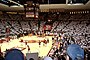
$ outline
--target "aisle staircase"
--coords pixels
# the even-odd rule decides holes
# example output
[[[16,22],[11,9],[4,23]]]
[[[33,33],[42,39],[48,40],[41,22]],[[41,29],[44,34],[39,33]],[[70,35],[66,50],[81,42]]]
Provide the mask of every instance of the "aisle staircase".
[[[53,23],[53,26],[51,31],[52,33],[54,29],[58,26],[59,22],[57,21]]]
[[[52,47],[47,55],[48,56],[52,56],[56,50],[57,49],[54,50],[53,48],[58,48],[59,46],[59,42],[55,42],[52,46]]]

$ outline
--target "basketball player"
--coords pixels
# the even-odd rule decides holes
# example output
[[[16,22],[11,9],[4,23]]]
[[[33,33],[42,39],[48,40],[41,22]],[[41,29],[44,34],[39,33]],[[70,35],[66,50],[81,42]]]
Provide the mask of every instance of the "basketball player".
[[[30,52],[30,48],[28,44],[27,46],[28,48],[28,52]]]
[[[39,42],[39,48],[41,44],[41,43],[40,39]]]

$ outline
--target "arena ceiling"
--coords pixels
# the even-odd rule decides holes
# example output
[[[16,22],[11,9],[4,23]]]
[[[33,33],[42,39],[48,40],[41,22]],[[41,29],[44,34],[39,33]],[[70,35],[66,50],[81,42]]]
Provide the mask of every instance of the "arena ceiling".
[[[0,10],[3,11],[17,11],[24,10],[24,3],[25,5],[27,1],[33,1],[33,3],[39,3],[40,5],[40,9],[90,9],[90,0],[0,0]]]

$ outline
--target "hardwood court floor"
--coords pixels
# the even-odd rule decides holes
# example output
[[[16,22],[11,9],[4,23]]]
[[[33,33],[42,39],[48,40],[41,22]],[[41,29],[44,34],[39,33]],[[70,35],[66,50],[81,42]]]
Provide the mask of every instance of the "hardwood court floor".
[[[26,57],[26,53],[33,53],[38,52],[39,56],[43,57],[41,56],[47,56],[47,55],[50,50],[52,46],[52,36],[39,37],[37,36],[23,36],[25,37],[21,37],[18,39],[13,39],[12,41],[12,38],[9,42],[5,42],[1,44],[0,43],[1,49],[2,50],[0,51],[5,52],[7,48],[8,49],[16,48],[21,50]],[[40,40],[41,41],[45,39],[49,39],[49,44],[48,42],[45,46],[42,41],[40,46],[39,47],[39,43],[35,42],[36,43],[29,43],[28,42],[26,46],[25,41],[35,40],[36,41]],[[27,46],[28,45],[30,47],[30,51],[28,51],[28,47]],[[23,40],[23,42],[19,42],[22,40]]]

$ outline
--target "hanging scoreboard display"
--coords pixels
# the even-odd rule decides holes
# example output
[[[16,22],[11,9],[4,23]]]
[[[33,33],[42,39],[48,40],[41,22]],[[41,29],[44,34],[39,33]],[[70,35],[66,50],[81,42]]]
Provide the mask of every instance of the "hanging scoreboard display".
[[[26,3],[24,7],[25,9],[25,11],[26,17],[36,19],[38,19],[39,13],[39,4],[35,3],[34,3],[31,1],[27,1],[27,5]]]

